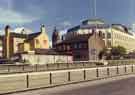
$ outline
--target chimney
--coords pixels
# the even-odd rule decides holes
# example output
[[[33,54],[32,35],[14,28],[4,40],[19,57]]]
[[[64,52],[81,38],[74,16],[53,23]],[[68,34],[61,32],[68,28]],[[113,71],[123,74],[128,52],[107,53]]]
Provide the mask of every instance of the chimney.
[[[5,47],[4,50],[5,48],[4,53],[5,58],[9,59],[10,57],[10,35],[11,29],[9,25],[8,24],[5,28]]]
[[[8,36],[9,36],[9,35],[11,31],[11,29],[9,25],[8,24],[5,28],[5,35]]]
[[[45,34],[45,25],[42,24],[40,30],[40,32],[44,32]]]

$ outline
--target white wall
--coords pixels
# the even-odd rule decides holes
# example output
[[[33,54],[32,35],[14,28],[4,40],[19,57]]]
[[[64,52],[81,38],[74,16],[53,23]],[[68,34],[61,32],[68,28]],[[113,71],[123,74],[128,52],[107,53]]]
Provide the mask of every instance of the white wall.
[[[22,54],[22,59],[24,59],[28,61],[28,62],[25,63],[34,64],[45,64],[58,63],[72,63],[73,59],[72,60],[72,56],[62,55],[42,55],[28,54]]]

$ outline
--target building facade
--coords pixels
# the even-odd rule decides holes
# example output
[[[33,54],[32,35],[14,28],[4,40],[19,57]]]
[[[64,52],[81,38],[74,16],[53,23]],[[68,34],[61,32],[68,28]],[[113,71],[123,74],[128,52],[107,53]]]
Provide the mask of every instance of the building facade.
[[[106,24],[103,20],[99,19],[89,19],[87,20],[83,20],[81,24],[67,30],[67,33],[62,37],[64,38],[58,41],[54,43],[56,44],[52,47],[55,48],[57,48],[57,50],[61,50],[61,51],[65,49],[65,45],[64,47],[63,44],[64,42],[65,44],[68,49],[72,48],[74,46],[76,49],[77,45],[75,45],[69,45],[74,42],[74,41],[70,39],[80,39],[75,43],[79,43],[86,44],[86,48],[77,51],[77,49],[71,50],[68,52],[72,52],[74,57],[74,60],[82,60],[80,61],[87,60],[93,60],[98,59],[98,55],[100,51],[104,48],[108,48],[109,49],[114,46],[124,46],[122,47],[126,48],[127,52],[131,52],[135,50],[135,34],[134,36],[130,29],[123,25],[119,24]],[[87,37],[84,35],[89,35],[93,34],[93,31],[96,33],[94,34],[99,36],[94,37],[94,35],[92,36]],[[84,56],[90,56],[85,58],[87,59],[83,59]],[[68,44],[66,45],[67,42],[71,43],[68,45]],[[82,47],[80,46],[78,45],[78,47]],[[86,39],[85,40],[85,41],[82,40]],[[79,55],[80,52],[80,57]]]
[[[33,51],[36,49],[49,49],[49,39],[47,34],[46,34],[44,25],[41,26],[41,31],[39,32],[28,34],[17,33],[11,32],[11,30],[10,26],[6,26],[5,29],[5,37],[4,35],[2,41],[3,43],[3,57],[8,59],[14,55],[14,54],[19,53]]]

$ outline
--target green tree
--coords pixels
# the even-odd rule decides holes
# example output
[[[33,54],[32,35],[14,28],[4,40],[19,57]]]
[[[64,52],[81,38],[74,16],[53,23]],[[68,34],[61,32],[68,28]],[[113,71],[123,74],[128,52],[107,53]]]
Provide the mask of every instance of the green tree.
[[[112,47],[111,52],[110,51],[111,55],[116,56],[120,56],[126,54],[126,49],[124,47],[120,46],[115,46],[117,47]]]

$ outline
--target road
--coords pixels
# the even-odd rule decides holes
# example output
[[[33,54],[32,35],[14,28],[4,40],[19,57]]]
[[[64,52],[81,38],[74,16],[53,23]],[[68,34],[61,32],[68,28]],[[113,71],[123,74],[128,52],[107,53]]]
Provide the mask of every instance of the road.
[[[117,77],[106,79],[94,81],[85,82],[81,83],[65,85],[51,88],[40,89],[36,90],[22,92],[10,94],[7,95],[135,95],[135,76],[133,75],[129,75],[125,76]]]

